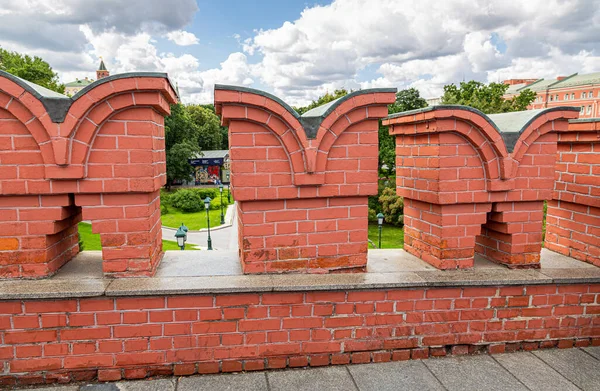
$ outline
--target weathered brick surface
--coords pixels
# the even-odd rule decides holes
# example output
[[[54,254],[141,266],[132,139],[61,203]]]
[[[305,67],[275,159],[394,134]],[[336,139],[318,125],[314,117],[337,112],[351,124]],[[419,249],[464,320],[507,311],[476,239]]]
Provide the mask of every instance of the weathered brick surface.
[[[567,119],[578,115],[572,111],[553,111],[539,115],[522,130],[512,152],[508,151],[500,133],[483,114],[459,107],[451,110],[443,106],[432,110],[384,120],[384,125],[390,126],[390,134],[396,135],[397,175],[397,193],[405,198],[405,249],[415,255],[441,269],[470,268],[476,251],[488,259],[512,267],[538,267],[542,236],[543,201],[552,198],[558,133],[567,131]]]
[[[238,228],[241,262],[245,273],[263,273],[296,271],[313,272],[364,268],[366,264],[368,216],[367,196],[377,193],[378,145],[378,119],[387,115],[387,105],[395,100],[394,92],[376,92],[364,91],[344,101],[324,118],[313,138],[309,138],[297,117],[273,97],[259,91],[233,90],[217,86],[215,90],[215,103],[218,112],[229,127],[232,190],[238,205]]]
[[[41,383],[95,378],[110,380],[172,374],[182,375],[304,366],[313,366],[414,359],[451,354],[464,354],[483,351],[498,353],[520,349],[600,345],[600,286],[585,284],[567,285],[501,286],[353,291],[224,294],[195,296],[162,296],[122,298],[91,298],[39,301],[0,301],[0,362],[6,370],[0,377],[1,384]]]
[[[105,273],[117,276],[151,275],[154,271],[161,256],[160,219],[158,191],[165,181],[164,117],[169,111],[169,103],[175,102],[175,95],[167,80],[160,77],[142,77],[120,78],[99,84],[73,102],[63,122],[53,122],[40,101],[12,80],[0,75],[0,278],[37,278],[51,275],[78,252],[77,223],[83,219],[92,221],[93,231],[102,235]]]
[[[573,121],[569,125],[569,132],[559,135],[556,168],[555,185],[553,199],[548,202],[547,225],[545,244],[548,249],[600,266],[600,123],[597,119]]]

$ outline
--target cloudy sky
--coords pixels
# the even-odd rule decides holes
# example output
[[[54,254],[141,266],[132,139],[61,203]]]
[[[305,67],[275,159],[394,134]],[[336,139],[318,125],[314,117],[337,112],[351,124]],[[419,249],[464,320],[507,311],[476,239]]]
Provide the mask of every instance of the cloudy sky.
[[[439,96],[445,84],[473,79],[490,82],[513,78],[555,77],[561,74],[600,72],[600,0],[344,0],[324,1],[282,0],[123,0],[0,0],[0,47],[43,57],[53,66],[64,83],[87,76],[92,78],[102,55],[111,73],[134,71],[166,71],[179,85],[184,102],[211,103],[214,83],[243,85],[266,90],[279,96],[292,105],[302,105],[335,88],[354,89],[376,87],[417,87],[426,98]]]

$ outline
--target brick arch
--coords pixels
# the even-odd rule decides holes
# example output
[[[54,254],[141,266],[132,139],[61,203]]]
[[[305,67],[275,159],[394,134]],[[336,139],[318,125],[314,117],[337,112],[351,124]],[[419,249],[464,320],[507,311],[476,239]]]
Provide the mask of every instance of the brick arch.
[[[70,159],[69,163],[73,165],[87,165],[87,163],[93,142],[105,123],[118,114],[132,108],[138,108],[149,107],[156,111],[162,115],[168,115],[169,111],[167,104],[163,99],[160,92],[128,92],[109,96],[93,105],[90,108],[71,131],[69,140],[71,152],[69,155]]]
[[[546,111],[541,113],[534,117],[525,128],[521,130],[521,133],[515,145],[512,155],[517,162],[521,160],[531,145],[533,145],[537,139],[550,132],[566,131],[568,126],[561,121],[559,125],[554,121],[562,118],[573,119],[578,118],[579,113],[577,111],[555,110],[550,112]]]
[[[347,111],[341,115],[337,115],[337,117],[328,129],[320,127],[316,141],[318,143],[315,168],[315,172],[325,172],[329,153],[331,148],[343,133],[352,126],[369,120],[374,121],[381,117],[377,117],[369,116],[369,107],[360,107]],[[373,107],[370,109],[382,109],[387,113],[387,107],[383,106],[379,107]],[[324,122],[328,120],[327,117]]]
[[[304,173],[306,168],[305,148],[302,142],[306,143],[306,137],[303,131],[299,132],[293,127],[294,123],[288,118],[281,117],[279,114],[284,108],[276,102],[269,99],[268,101],[263,97],[258,95],[252,94],[257,100],[263,98],[265,106],[261,107],[248,104],[243,106],[238,104],[224,105],[219,111],[223,119],[223,124],[227,126],[229,121],[234,120],[245,121],[258,124],[269,130],[279,141],[283,147],[290,162],[292,175]],[[252,100],[246,95],[245,101],[257,103],[256,100]],[[296,120],[297,127],[301,124]],[[275,110],[270,110],[271,106]],[[293,157],[298,154],[298,158]]]
[[[14,91],[18,92],[15,87],[21,88],[10,80],[6,80],[7,84],[12,84],[14,88],[7,88],[0,91],[0,107],[8,112],[24,125],[35,140],[42,152],[42,158],[46,164],[55,164],[53,149],[50,136],[46,129],[34,113],[39,111],[41,105],[41,110],[45,110],[39,101],[29,93],[25,92],[17,96]],[[21,100],[25,95],[28,99]]]

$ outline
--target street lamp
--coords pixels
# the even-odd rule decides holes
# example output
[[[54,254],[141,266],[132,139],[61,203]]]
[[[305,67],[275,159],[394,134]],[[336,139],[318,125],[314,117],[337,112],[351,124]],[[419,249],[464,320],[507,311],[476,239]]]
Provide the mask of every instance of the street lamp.
[[[228,192],[227,194],[228,200],[228,204],[231,204],[231,200],[230,196],[231,192],[230,187],[230,183],[228,183],[228,187],[227,188]]]
[[[207,196],[204,201],[207,217],[208,237],[208,238],[207,242],[208,246],[207,250],[212,250],[212,242],[210,234],[210,221],[209,212],[211,200],[211,198]]]
[[[378,242],[378,248],[381,249],[381,243],[382,227],[384,219],[384,216],[381,212],[377,214],[378,226],[379,233]]]
[[[185,245],[187,238],[187,227],[185,227],[182,223],[182,226],[178,228],[178,229],[174,235],[177,241],[178,246],[182,249],[180,250],[185,250]]]
[[[222,182],[219,186],[220,195],[221,207],[221,216],[220,214],[221,219],[220,224],[225,224],[224,216],[223,211],[223,186]]]

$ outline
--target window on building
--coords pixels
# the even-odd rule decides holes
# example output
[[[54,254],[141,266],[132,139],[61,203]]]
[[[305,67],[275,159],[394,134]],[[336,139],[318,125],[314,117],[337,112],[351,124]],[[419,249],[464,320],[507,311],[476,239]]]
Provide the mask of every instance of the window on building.
[[[588,105],[587,109],[587,113],[588,115],[591,114],[592,110],[592,106],[590,105]]]
[[[569,95],[567,94],[565,94],[564,99],[564,100],[568,100],[569,99]]]
[[[553,101],[553,97],[554,96],[550,95],[550,101]]]
[[[581,97],[582,99],[586,99],[587,95],[586,92],[582,92]]]
[[[582,106],[580,108],[580,113],[583,114],[584,114],[584,110],[585,108],[586,107]]]
[[[571,99],[575,100],[573,99],[575,99],[575,95],[573,92],[571,95]]]
[[[588,96],[591,100],[593,97],[593,91],[589,91]]]

